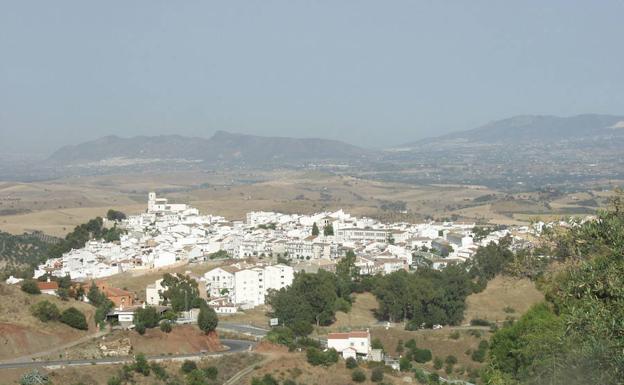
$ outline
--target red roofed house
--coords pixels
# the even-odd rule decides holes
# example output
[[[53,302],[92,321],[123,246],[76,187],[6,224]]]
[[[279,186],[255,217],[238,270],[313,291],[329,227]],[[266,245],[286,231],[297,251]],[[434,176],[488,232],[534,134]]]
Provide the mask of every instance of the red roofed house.
[[[344,333],[328,333],[328,348],[332,348],[342,354],[343,358],[353,357],[354,358],[358,355],[368,356],[370,354],[371,344],[370,334],[368,330],[364,331],[355,331]]]
[[[47,282],[37,282],[37,285],[40,291],[44,294],[57,295],[56,291],[59,289],[58,283],[55,281],[50,281],[49,278]]]
[[[134,297],[133,293],[125,290],[108,286],[106,282],[101,281],[96,283],[99,290],[106,295],[107,298],[114,303],[115,307],[122,308],[126,308],[134,305]]]

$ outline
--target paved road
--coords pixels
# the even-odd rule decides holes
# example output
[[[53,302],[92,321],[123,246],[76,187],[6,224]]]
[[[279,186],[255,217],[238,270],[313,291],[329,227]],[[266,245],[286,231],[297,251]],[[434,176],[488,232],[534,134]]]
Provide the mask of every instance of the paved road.
[[[43,361],[30,361],[18,362],[0,363],[0,369],[38,367],[80,366],[97,364],[96,365],[123,363],[132,361],[134,357],[107,357],[105,358],[86,360],[65,360]],[[196,353],[188,354],[149,356],[146,358],[150,361],[162,361],[198,358],[206,356],[237,353],[247,351],[256,343],[253,342],[240,340],[226,339],[221,339],[222,344],[228,347],[228,350],[218,352]]]
[[[228,323],[224,322],[219,322],[217,329],[236,332],[250,335],[252,336],[261,338],[265,336],[269,330],[267,329],[260,328],[247,324]]]

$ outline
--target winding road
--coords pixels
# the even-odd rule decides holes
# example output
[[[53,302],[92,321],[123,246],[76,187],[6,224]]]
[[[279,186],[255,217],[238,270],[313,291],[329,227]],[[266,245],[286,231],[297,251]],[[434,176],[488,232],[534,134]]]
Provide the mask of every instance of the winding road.
[[[133,362],[133,356],[127,356],[125,357],[108,357],[96,359],[84,360],[62,360],[40,361],[32,361],[10,362],[0,363],[0,369],[39,367],[55,368],[56,367],[80,366],[89,365],[103,365],[124,363]],[[255,342],[231,339],[221,339],[222,344],[228,348],[227,350],[216,352],[197,353],[174,355],[165,355],[151,356],[145,357],[150,361],[166,361],[199,358],[206,356],[214,356],[237,353],[248,351],[255,345]]]

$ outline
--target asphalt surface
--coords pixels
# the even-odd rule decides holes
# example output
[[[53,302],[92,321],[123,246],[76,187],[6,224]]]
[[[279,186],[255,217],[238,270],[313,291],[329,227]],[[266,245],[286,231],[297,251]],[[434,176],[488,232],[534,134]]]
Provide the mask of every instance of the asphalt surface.
[[[39,367],[81,366],[86,365],[98,365],[124,363],[132,361],[134,357],[106,357],[106,358],[83,360],[63,360],[41,361],[28,361],[22,362],[0,363],[0,369]],[[230,349],[218,352],[197,353],[174,355],[165,355],[151,356],[145,357],[150,361],[164,361],[178,359],[200,358],[205,356],[209,356],[236,353],[247,351],[255,344],[254,342],[230,339],[222,339],[221,343]]]
[[[219,322],[217,329],[219,330],[230,331],[241,333],[261,338],[265,336],[269,330],[267,329],[259,328],[251,325],[245,324],[228,323],[224,322]]]

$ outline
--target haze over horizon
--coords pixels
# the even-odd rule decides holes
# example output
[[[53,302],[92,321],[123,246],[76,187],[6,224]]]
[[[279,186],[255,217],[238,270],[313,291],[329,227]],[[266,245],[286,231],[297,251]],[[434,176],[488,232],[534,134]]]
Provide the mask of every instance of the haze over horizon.
[[[59,147],[109,135],[127,136],[172,134],[209,137],[219,130],[265,136],[316,137],[341,140],[367,148],[394,145],[426,137],[477,127],[491,121],[523,114],[568,116],[586,113],[622,115],[624,103],[624,52],[618,49],[622,37],[620,16],[624,13],[624,2],[615,0],[596,3],[566,1],[513,3],[394,1],[391,6],[374,1],[218,3],[152,1],[92,3],[63,0],[54,2],[17,2],[0,4],[0,151],[48,154]]]

